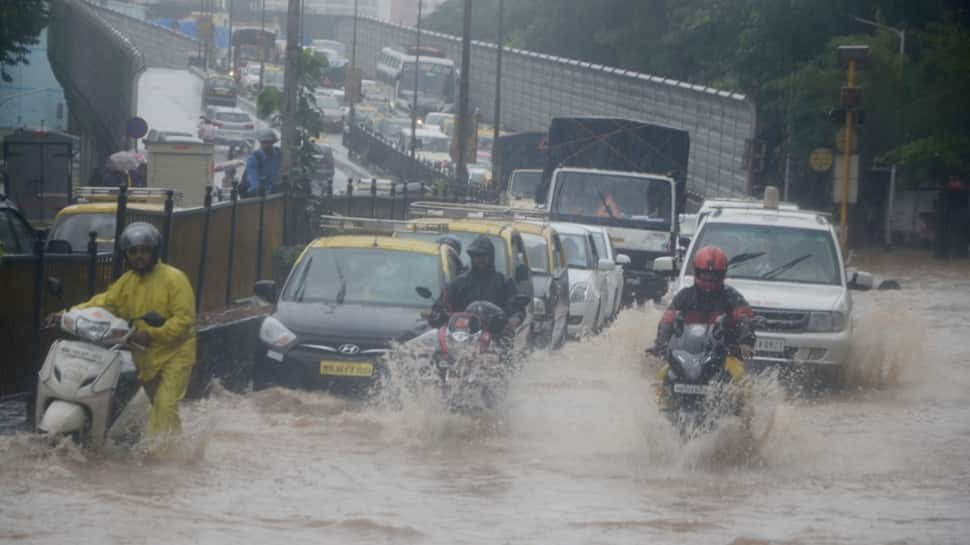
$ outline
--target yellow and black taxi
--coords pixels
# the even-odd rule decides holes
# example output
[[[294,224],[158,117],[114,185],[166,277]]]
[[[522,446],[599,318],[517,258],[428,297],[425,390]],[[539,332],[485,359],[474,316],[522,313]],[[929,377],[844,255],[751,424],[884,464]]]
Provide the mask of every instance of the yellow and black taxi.
[[[533,296],[532,275],[526,245],[520,232],[511,221],[493,221],[488,219],[448,217],[447,210],[445,216],[436,215],[437,203],[430,203],[432,209],[423,210],[423,203],[412,203],[409,209],[409,215],[427,215],[411,220],[407,228],[399,231],[396,236],[403,238],[429,241],[441,239],[444,235],[461,241],[462,248],[461,261],[464,268],[470,267],[471,259],[466,250],[473,241],[480,236],[487,236],[496,249],[495,266],[497,271],[514,280],[519,294]],[[523,354],[534,346],[532,331],[533,305],[528,305],[525,318],[516,331],[514,346],[516,353]]]
[[[261,346],[254,368],[254,390],[274,385],[300,389],[323,389],[344,393],[365,392],[378,385],[387,372],[381,360],[393,343],[407,341],[429,330],[426,313],[456,272],[457,258],[449,246],[435,242],[398,238],[390,234],[341,234],[320,238],[309,244],[295,263],[277,298],[275,285],[270,281],[258,282],[256,294],[267,300],[275,300],[275,310],[261,325],[259,335]]]
[[[65,207],[58,212],[50,229],[47,241],[48,251],[58,253],[86,253],[89,239],[89,232],[95,231],[98,252],[109,252],[113,250],[116,227],[117,201],[118,188],[82,187],[77,190],[79,202]],[[152,188],[129,188],[127,211],[164,213],[164,202],[166,189]]]
[[[513,225],[520,233],[525,244],[530,267],[533,291],[533,330],[534,341],[537,347],[558,349],[564,344],[567,337],[567,325],[569,310],[569,285],[567,259],[558,233],[550,224],[531,221],[516,221]]]

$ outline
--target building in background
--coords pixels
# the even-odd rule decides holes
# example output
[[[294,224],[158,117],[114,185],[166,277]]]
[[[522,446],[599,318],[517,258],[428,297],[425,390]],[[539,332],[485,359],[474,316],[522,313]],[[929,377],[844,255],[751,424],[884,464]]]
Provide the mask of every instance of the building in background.
[[[31,48],[28,59],[30,63],[4,67],[13,78],[11,82],[0,81],[0,131],[6,133],[18,128],[55,130],[64,131],[68,125],[68,112],[63,90],[54,75],[48,60],[47,51],[47,34],[45,30],[41,35],[39,43]]]
[[[307,14],[328,15],[354,15],[354,0],[305,0],[304,10]],[[359,15],[384,20],[388,20],[390,8],[387,0],[358,0]],[[266,11],[286,13],[288,6],[288,0],[266,0]]]

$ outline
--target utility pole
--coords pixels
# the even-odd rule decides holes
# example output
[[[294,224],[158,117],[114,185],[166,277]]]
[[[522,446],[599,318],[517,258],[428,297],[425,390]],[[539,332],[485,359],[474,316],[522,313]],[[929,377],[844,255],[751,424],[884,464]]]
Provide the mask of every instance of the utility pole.
[[[416,149],[417,145],[416,136],[417,123],[419,103],[418,99],[421,55],[420,56],[421,38],[422,0],[418,0],[417,34],[416,38],[415,59],[415,72],[412,103],[411,122],[410,156],[412,163],[412,177],[416,178]]]
[[[265,30],[266,8],[265,0],[262,0],[261,9],[261,39],[264,43],[260,53],[259,89],[260,93],[262,91],[264,80],[264,66],[267,50],[268,49],[265,43]]]
[[[357,67],[357,50],[358,32],[359,4],[359,0],[354,0],[353,36],[352,43],[352,49],[351,68],[349,77],[356,81]],[[346,143],[349,152],[352,153],[351,147],[352,139],[356,125],[356,103],[358,98],[355,91],[350,96],[350,103],[349,120],[350,128],[349,133],[350,137]]]
[[[229,43],[229,57],[228,64],[231,77],[235,77],[236,71],[233,37],[233,0],[228,0],[228,11]]]
[[[461,186],[466,185],[468,180],[467,161],[465,154],[466,143],[469,136],[470,119],[469,104],[470,66],[471,18],[472,0],[464,0],[462,48],[462,59],[459,104],[459,114],[456,125],[458,136],[458,153],[456,173],[457,177],[456,183]]]
[[[297,142],[296,119],[298,76],[301,48],[298,44],[299,34],[301,0],[288,0],[288,13],[286,34],[287,38],[285,61],[282,118],[282,161],[281,170],[283,185],[288,186],[290,173],[293,167],[296,154]]]
[[[847,247],[848,235],[848,207],[850,196],[851,159],[854,151],[854,144],[853,135],[855,112],[859,111],[861,116],[862,90],[855,85],[857,67],[866,63],[869,53],[869,46],[843,45],[838,48],[839,63],[848,67],[847,85],[842,88],[840,95],[840,105],[844,114],[844,124],[842,144],[843,157],[841,194],[839,198],[841,202],[840,227],[840,243],[844,251]]]
[[[504,0],[499,0],[497,52],[496,73],[495,104],[494,105],[494,129],[492,145],[492,184],[498,184],[500,180],[501,172],[498,164],[494,155],[494,151],[500,136],[501,116],[501,95],[502,67],[504,43],[503,28],[504,6]]]

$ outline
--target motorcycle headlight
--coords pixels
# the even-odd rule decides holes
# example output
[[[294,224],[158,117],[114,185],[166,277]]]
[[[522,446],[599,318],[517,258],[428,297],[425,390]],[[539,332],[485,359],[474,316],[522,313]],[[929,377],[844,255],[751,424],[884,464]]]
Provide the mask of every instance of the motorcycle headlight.
[[[808,330],[814,332],[840,332],[846,329],[846,318],[844,313],[836,311],[834,312],[814,312],[810,313],[808,325]]]
[[[578,283],[571,289],[570,294],[570,303],[581,303],[586,301],[589,294],[589,285],[585,283]]]
[[[534,297],[532,302],[533,308],[533,314],[537,317],[542,317],[546,315],[546,308],[545,303],[542,299],[538,297]]]
[[[259,337],[262,342],[268,345],[278,348],[284,348],[293,343],[296,339],[296,335],[282,324],[280,321],[273,317],[267,317],[263,322],[260,328]]]
[[[110,329],[110,322],[104,321],[94,321],[81,316],[76,320],[74,333],[79,337],[93,342],[100,343],[105,335]]]

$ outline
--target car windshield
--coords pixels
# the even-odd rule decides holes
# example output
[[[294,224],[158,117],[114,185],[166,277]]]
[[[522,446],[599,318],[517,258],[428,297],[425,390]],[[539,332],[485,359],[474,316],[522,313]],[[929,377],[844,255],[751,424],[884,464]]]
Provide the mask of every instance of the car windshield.
[[[57,218],[49,236],[50,240],[64,240],[69,242],[74,252],[87,252],[88,232],[95,231],[97,235],[98,252],[108,251],[112,249],[114,241],[116,218],[114,213],[82,213],[80,214],[66,214]]]
[[[536,189],[541,181],[541,171],[528,172],[524,171],[518,171],[513,173],[509,191],[515,198],[531,197],[535,195]]]
[[[425,307],[431,303],[419,295],[415,288],[427,287],[437,299],[443,281],[439,255],[374,248],[317,248],[311,250],[304,256],[284,288],[282,295],[284,301],[333,304],[352,304]]]
[[[530,267],[533,272],[544,273],[549,273],[548,260],[548,246],[545,238],[539,235],[531,234],[521,234],[525,244]]]
[[[552,205],[552,211],[565,214],[647,222],[654,225],[659,229],[668,229],[672,220],[672,187],[669,181],[611,174],[584,172],[560,172],[556,177],[556,191]]]
[[[420,143],[420,151],[432,153],[448,153],[450,149],[448,137],[426,136],[418,136],[418,140]]]
[[[320,108],[329,109],[339,109],[340,105],[339,101],[335,96],[331,95],[316,95],[316,100],[317,104]]]
[[[243,112],[217,112],[214,118],[218,121],[234,123],[247,123],[251,121],[249,115]]]
[[[209,85],[210,90],[228,91],[234,89],[234,83],[232,80],[222,79],[216,80],[210,80]]]
[[[450,231],[445,235],[440,233],[422,232],[402,232],[398,233],[399,237],[404,238],[430,241],[434,242],[439,240],[446,236],[457,239],[461,242],[463,251],[460,257],[462,262],[466,267],[470,267],[471,263],[470,257],[466,251],[470,244],[481,235],[479,233],[467,232]],[[508,275],[508,270],[506,252],[507,245],[504,239],[498,236],[492,235],[487,235],[487,238],[492,242],[495,249],[495,268],[498,272]]]
[[[694,245],[694,252],[706,246],[717,246],[736,262],[729,267],[728,278],[738,278],[814,284],[841,285],[842,280],[834,240],[829,231],[776,226],[750,225],[708,222],[701,228],[697,241]]]
[[[443,97],[449,89],[449,78],[453,77],[454,70],[451,66],[427,63],[422,62],[418,78],[418,88],[419,92]],[[400,90],[409,91],[413,91],[415,76],[414,63],[406,63],[402,69],[401,76],[402,85]]]
[[[591,269],[590,257],[587,248],[585,235],[564,235],[560,235],[566,255],[569,268],[584,269]]]

